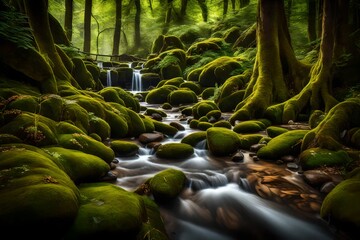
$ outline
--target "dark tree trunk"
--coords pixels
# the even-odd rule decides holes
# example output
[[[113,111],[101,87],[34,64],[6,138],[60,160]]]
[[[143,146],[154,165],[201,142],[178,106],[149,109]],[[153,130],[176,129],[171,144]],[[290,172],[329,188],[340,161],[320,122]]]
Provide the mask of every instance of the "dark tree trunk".
[[[72,31],[73,13],[73,0],[66,0],[65,3],[65,19],[64,26],[67,38],[68,38],[70,42],[72,39]]]
[[[141,7],[140,0],[135,0],[136,13],[135,16],[135,21],[134,32],[135,30],[134,37],[134,50],[136,50],[140,47],[141,43],[140,25]]]
[[[121,34],[121,30],[122,12],[122,0],[115,0],[116,7],[115,26],[113,40],[113,48],[112,55],[119,55],[120,42],[121,38],[120,36]],[[112,57],[112,60],[116,60],[118,58],[116,57]]]
[[[180,15],[183,19],[185,17],[187,8],[188,0],[181,0],[181,6]]]
[[[205,22],[207,22],[208,14],[208,8],[206,4],[205,0],[197,0],[200,7],[202,11],[202,15],[204,23]]]
[[[87,53],[90,53],[91,49],[91,23],[92,5],[92,0],[86,0],[85,2],[85,6],[84,23],[84,38],[83,51]]]
[[[323,9],[323,1],[325,0],[317,0],[317,16],[318,14],[317,21],[317,38],[320,38],[322,34],[322,25]]]
[[[172,21],[172,16],[173,0],[167,0],[166,9],[165,19],[164,26],[162,33],[165,34],[167,33],[170,25],[171,19]]]
[[[228,0],[223,0],[223,17],[227,14],[228,8]]]
[[[236,0],[231,0],[232,8],[233,11],[235,11],[236,6],[235,1]]]
[[[309,42],[311,42],[315,41],[317,37],[316,30],[316,4],[317,0],[309,0],[307,1],[308,11],[308,27],[307,29]]]
[[[250,3],[250,0],[239,0],[240,8],[242,8],[246,6]]]

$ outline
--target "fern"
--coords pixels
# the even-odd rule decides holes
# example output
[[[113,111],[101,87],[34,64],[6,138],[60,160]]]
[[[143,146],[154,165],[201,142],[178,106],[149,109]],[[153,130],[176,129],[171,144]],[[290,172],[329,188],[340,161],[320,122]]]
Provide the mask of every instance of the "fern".
[[[27,16],[12,9],[8,8],[8,11],[0,11],[0,39],[7,40],[14,43],[18,46],[26,49],[33,48],[33,38],[32,33],[27,20]]]

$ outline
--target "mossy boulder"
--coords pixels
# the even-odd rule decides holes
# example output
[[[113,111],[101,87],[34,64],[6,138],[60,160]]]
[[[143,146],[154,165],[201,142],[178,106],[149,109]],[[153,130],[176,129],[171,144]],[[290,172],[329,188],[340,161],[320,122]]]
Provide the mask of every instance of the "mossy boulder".
[[[111,130],[110,125],[103,119],[96,116],[92,113],[90,114],[89,115],[89,125],[88,134],[96,134],[101,138],[99,139],[103,141],[106,140],[108,138],[110,138]]]
[[[323,111],[319,110],[315,110],[310,116],[309,121],[309,125],[311,129],[312,129],[318,126],[321,121],[325,118],[325,113]]]
[[[228,156],[232,154],[237,151],[240,145],[240,140],[238,134],[228,129],[220,127],[212,127],[206,130],[207,138],[207,142],[208,148],[211,153],[216,156]]]
[[[114,159],[115,155],[112,149],[108,147],[101,142],[99,142],[89,136],[82,134],[74,133],[76,134],[62,134],[58,137],[59,143],[59,145],[65,148],[77,150],[90,154],[97,156],[102,159],[107,163],[109,163]]]
[[[206,114],[206,117],[209,119],[214,119],[216,121],[220,119],[221,115],[222,114],[220,110],[213,110],[209,112]]]
[[[200,142],[207,139],[206,138],[207,136],[205,131],[199,131],[191,133],[183,138],[182,137],[181,143],[185,143],[191,145],[193,147],[194,147]]]
[[[183,78],[181,77],[174,77],[176,78],[167,79],[163,82],[163,86],[164,85],[176,86],[178,88],[181,84],[185,82]]]
[[[219,38],[209,38],[209,39],[197,42],[191,45],[188,49],[186,53],[190,56],[196,55],[200,55],[207,51],[211,50],[212,51],[219,51],[221,50],[221,46],[223,43],[223,39]]]
[[[61,165],[61,169],[65,171],[70,178],[76,183],[98,181],[101,177],[105,176],[110,169],[109,165],[105,161],[98,157],[94,155],[88,154],[81,151],[69,149],[58,147],[48,147],[42,149],[53,158],[55,159],[55,162]]]
[[[114,140],[110,142],[110,147],[114,152],[116,157],[117,156],[135,156],[139,149],[139,147],[136,143],[123,140]]]
[[[168,96],[171,92],[172,90],[166,87],[159,87],[161,88],[156,88],[152,90],[150,90],[145,99],[145,103],[146,102],[150,104],[161,104],[167,102]]]
[[[355,236],[359,233],[355,229],[360,229],[360,207],[359,203],[360,195],[360,182],[359,178],[351,178],[343,181],[338,184],[325,198],[322,204],[320,214],[321,217],[326,219],[329,218],[332,224],[337,225],[341,229],[346,231],[350,230],[352,235]]]
[[[51,94],[41,95],[41,100],[39,106],[39,114],[54,120],[55,121],[59,121],[63,120],[63,107],[64,101],[59,95]]]
[[[196,129],[198,126],[199,122],[200,121],[196,119],[192,119],[189,124],[189,127],[192,129]]]
[[[282,127],[274,126],[270,126],[266,128],[266,132],[269,137],[273,138],[284,133],[290,131],[287,129]]]
[[[289,155],[293,154],[296,155],[300,153],[300,149],[303,137],[308,133],[308,130],[291,130],[276,137],[269,141],[267,145],[261,148],[257,153],[258,157],[264,159],[275,160],[285,155]]]
[[[6,109],[18,109],[24,111],[35,113],[38,111],[39,107],[38,98],[34,96],[28,95],[15,95],[6,100]]]
[[[234,132],[239,133],[243,133],[241,134],[248,133],[254,133],[259,132],[265,130],[266,126],[261,121],[253,120],[247,120],[249,121],[244,121],[236,124],[233,129]]]
[[[95,89],[96,85],[96,84],[91,74],[87,69],[84,62],[81,58],[77,57],[73,57],[72,60],[74,67],[72,74],[75,79],[79,85],[82,89]]]
[[[204,89],[201,94],[201,98],[204,100],[207,100],[214,96],[215,92],[215,87],[208,87]]]
[[[191,90],[197,95],[201,94],[201,87],[198,83],[190,81],[186,81],[182,83],[181,83],[179,87],[182,88],[186,88]]]
[[[206,114],[213,110],[219,110],[219,109],[215,103],[213,101],[209,100],[204,100],[195,104],[192,108],[192,112],[195,119],[198,119],[203,116],[206,116]]]
[[[318,167],[327,166],[345,166],[351,162],[351,159],[347,153],[343,150],[334,151],[326,149],[318,148],[309,148],[308,150],[302,151],[299,157],[302,168],[306,170],[307,169],[313,169]]]
[[[213,124],[208,122],[200,121],[199,122],[197,126],[198,129],[204,131],[205,131],[210,128],[213,127]]]
[[[130,137],[137,137],[141,134],[146,132],[146,129],[144,123],[139,114],[134,111],[130,109],[126,109],[129,117],[128,126],[128,132],[127,136]]]
[[[0,146],[1,144],[16,143],[22,143],[22,140],[19,138],[11,134],[2,134],[1,132],[0,137]]]
[[[162,171],[158,173],[150,179],[149,183],[150,189],[156,201],[163,202],[174,199],[180,194],[184,187],[186,182],[186,176],[182,171],[170,168]]]
[[[144,124],[145,128],[145,132],[148,133],[153,133],[151,132],[155,131],[155,126],[153,122],[153,119],[149,118],[151,117],[146,116],[142,115],[144,116],[140,116]]]
[[[167,117],[167,113],[163,111],[160,109],[151,108],[147,108],[145,112],[143,113],[148,116],[152,116],[154,114],[158,114],[162,117]]]
[[[238,103],[242,101],[245,93],[245,90],[239,90],[235,92],[234,92],[229,95],[225,96],[217,101],[216,102],[219,108],[222,112],[231,112],[235,110]]]
[[[168,124],[154,120],[152,120],[154,125],[155,131],[157,131],[169,136],[174,136],[178,131],[178,129]]]
[[[179,90],[172,91],[168,96],[168,102],[172,105],[179,106],[177,105],[186,104],[197,103],[198,101],[197,95],[191,90],[185,89],[177,89]]]
[[[120,236],[125,239],[135,239],[142,226],[143,222],[147,222],[145,206],[142,199],[137,194],[129,192],[119,187],[109,183],[88,183],[79,185],[79,189],[82,196],[78,213],[74,223],[67,233],[66,239],[82,239],[105,238],[116,238]]]
[[[229,129],[232,129],[232,126],[229,121],[225,120],[221,120],[219,121],[214,123],[213,126],[216,127],[221,127]]]
[[[33,146],[29,146],[32,150],[26,149],[26,145],[22,145],[18,147],[1,145],[0,150],[0,184],[1,188],[0,195],[0,222],[3,234],[19,239],[33,237],[39,239],[44,239],[48,238],[50,234],[60,239],[76,217],[78,212],[80,195],[78,189],[68,175],[57,166],[51,159],[52,158],[40,149]],[[22,231],[15,231],[21,226]]]
[[[258,143],[263,139],[264,135],[260,134],[241,134],[240,136],[239,134],[240,144],[240,148],[242,149],[249,150],[251,146]]]
[[[191,145],[184,143],[167,143],[159,146],[156,152],[156,156],[160,158],[169,159],[186,159],[193,155],[194,151],[193,147]]]

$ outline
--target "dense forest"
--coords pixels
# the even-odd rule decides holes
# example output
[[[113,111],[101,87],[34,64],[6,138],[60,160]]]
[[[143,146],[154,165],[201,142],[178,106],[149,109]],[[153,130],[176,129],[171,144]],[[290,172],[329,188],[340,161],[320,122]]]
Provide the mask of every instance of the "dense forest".
[[[178,206],[190,194],[205,194],[205,188],[194,175],[195,168],[187,168],[179,162],[198,161],[197,168],[203,160],[218,170],[195,169],[200,172],[224,174],[227,183],[215,186],[207,182],[207,190],[230,185],[244,186],[241,179],[245,178],[247,189],[259,198],[287,205],[300,214],[318,216],[330,230],[333,239],[356,239],[360,225],[360,72],[360,3],[355,0],[310,0],[304,1],[288,0],[86,0],[0,0],[0,178],[0,228],[2,233],[14,236],[59,239],[88,239],[110,237],[125,239],[186,239],[179,236],[174,237],[169,218],[169,205]],[[219,206],[213,214],[210,209],[201,215],[214,224],[209,226],[224,234],[224,239],[239,239],[239,233],[247,239],[262,239],[268,236],[278,237],[275,229],[245,230],[246,220],[240,221],[238,215]],[[143,161],[133,169],[148,171],[138,178],[129,190],[120,183],[133,176],[129,169],[124,169],[136,159]],[[198,148],[203,141],[206,154],[198,158]],[[142,160],[141,149],[152,149],[146,160]],[[227,169],[238,172],[230,178]],[[175,113],[175,120],[166,120]],[[296,184],[294,178],[302,180]]]

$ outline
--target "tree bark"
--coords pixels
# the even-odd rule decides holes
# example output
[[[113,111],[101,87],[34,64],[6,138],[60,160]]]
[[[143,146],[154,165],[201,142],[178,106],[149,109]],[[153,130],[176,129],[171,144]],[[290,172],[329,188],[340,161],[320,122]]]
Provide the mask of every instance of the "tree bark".
[[[245,93],[244,100],[237,105],[236,111],[229,120],[234,124],[236,120],[242,120],[254,118],[262,118],[267,108],[273,104],[285,101],[291,96],[300,91],[305,84],[303,81],[308,73],[310,68],[297,60],[291,45],[291,41],[286,19],[283,0],[276,0],[272,1],[264,0],[259,0],[258,5],[257,36],[257,54],[252,76]]]
[[[134,37],[134,48],[135,50],[139,48],[141,44],[140,24],[141,8],[140,0],[135,0],[136,13],[135,16],[135,21],[134,32],[135,30]]]
[[[120,42],[121,38],[121,31],[122,13],[122,0],[115,0],[116,7],[115,26],[113,40],[113,48],[112,55],[119,55]],[[111,61],[112,60],[117,60],[117,57],[112,57]]]
[[[67,38],[68,38],[70,42],[72,39],[72,31],[73,13],[73,0],[65,0],[65,19],[64,26]]]
[[[86,0],[85,2],[85,6],[84,23],[84,38],[83,51],[87,53],[90,53],[91,51],[91,23],[92,5],[92,0]]]
[[[223,0],[223,16],[224,18],[227,13],[228,9],[228,0]]]
[[[307,30],[309,42],[312,42],[316,40],[317,39],[316,28],[316,0],[309,0],[307,1],[308,11],[308,23]]]
[[[206,4],[205,0],[197,0],[200,7],[202,11],[202,15],[204,23],[205,22],[207,22],[208,14],[208,8]]]

